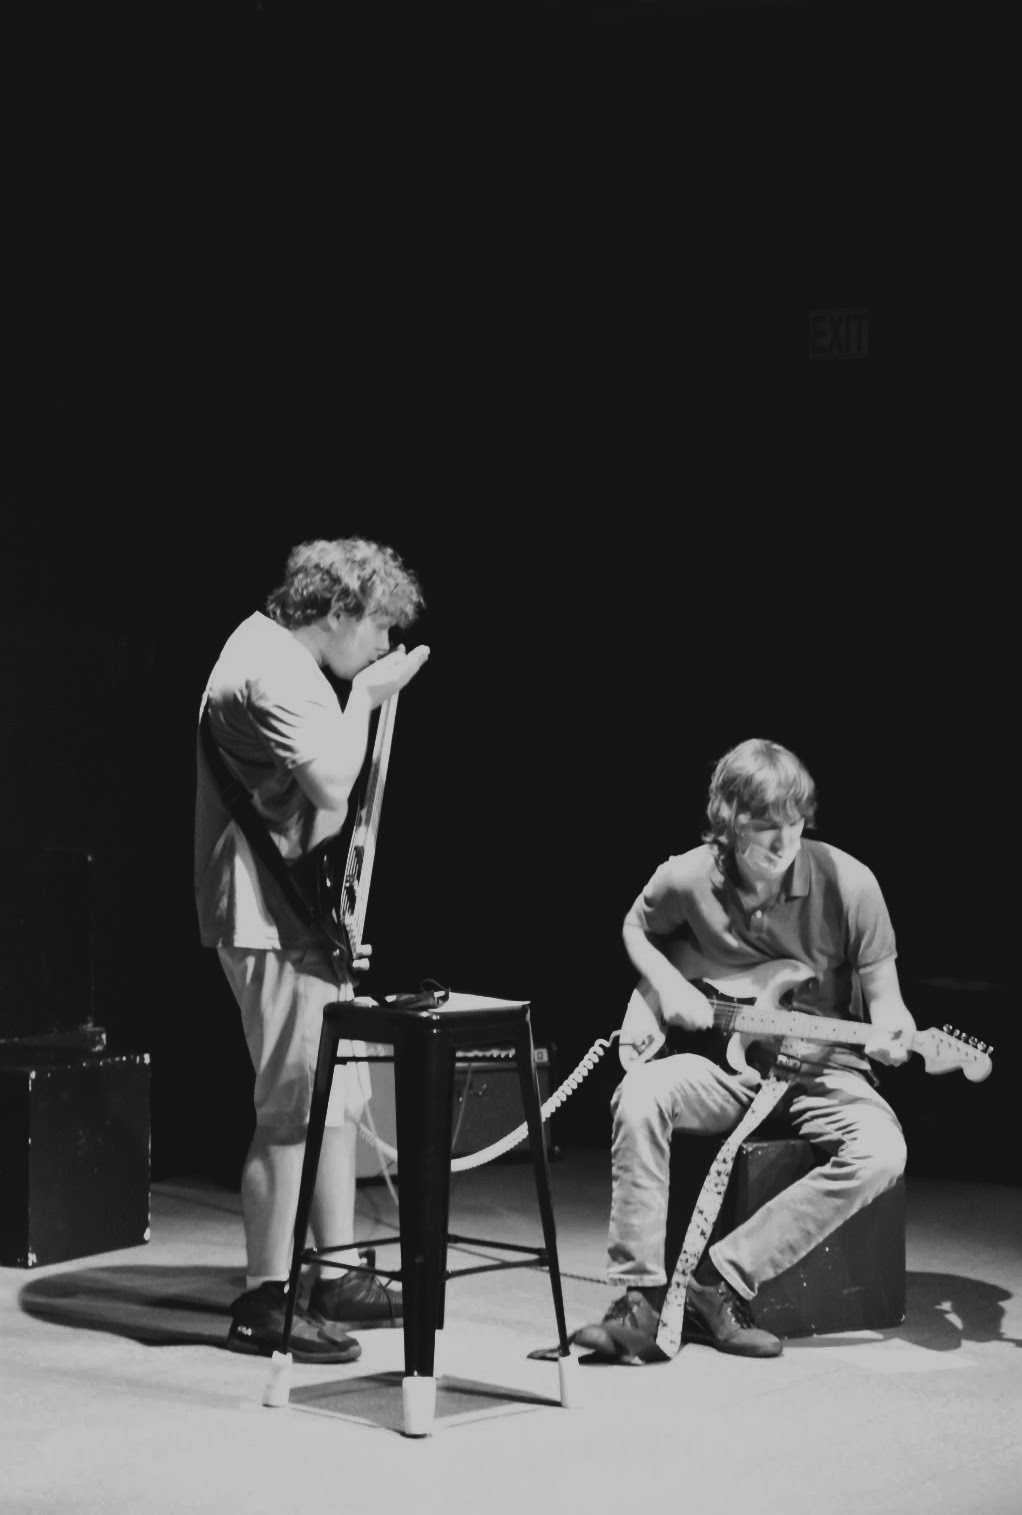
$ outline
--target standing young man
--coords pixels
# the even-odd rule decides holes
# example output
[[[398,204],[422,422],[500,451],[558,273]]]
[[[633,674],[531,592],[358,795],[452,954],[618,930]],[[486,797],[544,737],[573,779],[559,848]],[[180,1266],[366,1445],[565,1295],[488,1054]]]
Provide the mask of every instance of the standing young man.
[[[370,713],[414,678],[428,657],[428,647],[390,649],[391,630],[409,626],[423,605],[419,585],[392,549],[361,538],[302,543],[289,555],[284,582],[229,638],[211,674],[204,701],[213,738],[231,774],[240,781],[284,860],[291,864],[343,829],[350,794],[366,756]],[[302,921],[233,818],[199,742],[195,852],[195,888],[202,944],[216,949],[238,1004],[255,1075],[256,1130],[243,1167],[241,1191],[247,1258],[246,1290],[233,1304],[229,1348],[267,1355],[281,1345],[293,1230],[323,1010],[351,980],[319,932]],[[290,1348],[296,1360],[331,1363],[357,1360],[361,1348],[344,1328],[396,1323],[401,1317],[400,1297],[374,1277],[346,1272],[314,1282],[308,1308],[297,1312]],[[356,1121],[370,1093],[366,1066],[348,1062],[336,1068],[311,1218],[316,1245],[338,1245],[354,1238]],[[327,674],[351,685],[343,710]]]
[[[692,980],[755,968],[771,960],[796,959],[814,970],[819,986],[814,1007],[822,1016],[871,1022],[876,1031],[865,1050],[880,1063],[901,1064],[909,1055],[904,1039],[916,1026],[900,995],[891,922],[876,879],[865,866],[830,844],[802,838],[815,813],[814,781],[794,754],[773,742],[749,739],[721,758],[711,780],[704,845],[670,859],[658,868],[625,919],[623,935],[630,958],[656,995],[665,1025],[695,1032],[713,1026],[712,1008]],[[748,1306],[759,1286],[794,1264],[847,1219],[895,1182],[905,1166],[905,1145],[896,1116],[879,1094],[866,1056],[839,1046],[799,1073],[784,1104],[794,1131],[824,1149],[829,1160],[786,1189],[705,1252],[686,1293],[684,1334],[725,1352],[760,1357],[780,1355],[781,1341],[754,1326]],[[635,1363],[662,1359],[656,1338],[668,1285],[664,1261],[671,1138],[674,1131],[723,1134],[736,1127],[759,1087],[759,1074],[727,1072],[705,1056],[683,1053],[632,1065],[613,1095],[612,1187],[608,1276],[626,1288],[600,1323],[582,1327],[574,1340],[609,1358]]]

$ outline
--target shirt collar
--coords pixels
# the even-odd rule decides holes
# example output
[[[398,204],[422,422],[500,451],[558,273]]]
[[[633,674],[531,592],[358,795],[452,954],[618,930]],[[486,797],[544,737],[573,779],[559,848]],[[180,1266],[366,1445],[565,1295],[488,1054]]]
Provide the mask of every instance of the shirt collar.
[[[803,843],[792,865],[789,881],[784,891],[787,898],[808,896],[810,889],[811,866],[807,852]]]
[[[811,880],[811,866],[804,842],[790,867],[787,883],[781,892],[785,899],[809,896]],[[724,888],[737,896],[739,883],[732,853],[722,867],[716,863],[714,868],[714,876]]]

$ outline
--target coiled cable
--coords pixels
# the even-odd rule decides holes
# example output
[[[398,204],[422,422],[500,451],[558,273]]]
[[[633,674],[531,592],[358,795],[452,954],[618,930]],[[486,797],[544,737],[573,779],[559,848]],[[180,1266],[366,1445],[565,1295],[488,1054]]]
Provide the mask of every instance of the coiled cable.
[[[597,1039],[575,1068],[541,1106],[541,1119],[545,1122],[575,1091],[598,1063],[620,1033],[616,1030],[610,1037]],[[467,1171],[486,1164],[512,1149],[528,1136],[528,1122],[523,1122],[497,1141],[475,1153],[451,1159],[451,1172]],[[357,1127],[359,1136],[376,1149],[385,1179],[390,1180],[383,1163],[398,1161],[398,1149],[385,1141],[372,1129],[359,1120]]]

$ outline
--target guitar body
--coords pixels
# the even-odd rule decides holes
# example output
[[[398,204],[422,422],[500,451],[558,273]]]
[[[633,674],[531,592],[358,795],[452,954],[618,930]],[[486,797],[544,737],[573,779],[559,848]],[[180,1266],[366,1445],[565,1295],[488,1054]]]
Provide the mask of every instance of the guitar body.
[[[826,1045],[794,1037],[774,1038],[768,1043],[754,1032],[716,1028],[706,1032],[674,1031],[663,1022],[658,994],[644,977],[629,999],[619,1038],[619,1055],[624,1068],[672,1050],[697,1051],[737,1073],[752,1070],[762,1073],[773,1060],[790,1057],[802,1062],[823,1061],[827,1053]],[[693,984],[718,1005],[742,1005],[776,1014],[785,1012],[800,986],[806,993],[816,981],[812,968],[791,958],[765,962],[743,970],[715,974],[712,979],[694,979]],[[684,1046],[676,1046],[676,1038],[684,1038]]]

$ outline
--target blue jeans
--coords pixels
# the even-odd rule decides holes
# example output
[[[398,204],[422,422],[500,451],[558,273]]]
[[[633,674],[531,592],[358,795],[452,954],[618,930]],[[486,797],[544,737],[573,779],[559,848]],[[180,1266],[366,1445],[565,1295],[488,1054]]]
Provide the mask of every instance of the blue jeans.
[[[825,1149],[829,1160],[792,1184],[710,1248],[710,1257],[722,1276],[746,1299],[753,1299],[759,1286],[795,1264],[846,1220],[895,1183],[905,1167],[906,1147],[897,1118],[866,1077],[853,1071],[832,1069],[799,1079],[788,1113],[794,1133]],[[664,1260],[671,1138],[674,1131],[723,1135],[735,1128],[758,1088],[758,1077],[726,1072],[701,1056],[683,1053],[632,1067],[613,1095],[612,1184],[608,1279],[630,1286],[663,1284],[666,1280]]]

